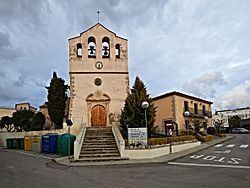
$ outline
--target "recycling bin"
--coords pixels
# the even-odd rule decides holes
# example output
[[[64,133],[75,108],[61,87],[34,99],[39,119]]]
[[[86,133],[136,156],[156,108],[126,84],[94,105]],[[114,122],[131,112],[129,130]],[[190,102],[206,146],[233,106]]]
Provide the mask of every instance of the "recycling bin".
[[[45,153],[55,154],[57,150],[57,142],[58,134],[44,134],[46,135],[42,135],[42,152]]]
[[[57,154],[64,156],[65,156],[69,155],[69,149],[70,151],[70,156],[71,154],[72,155],[74,151],[73,152],[74,146],[74,142],[76,138],[77,137],[71,134],[65,133],[67,134],[60,135],[58,136],[57,145]]]
[[[9,138],[6,139],[7,147],[9,149],[13,149],[13,140],[15,139]]]
[[[32,137],[30,136],[25,136],[24,139],[24,150],[27,151],[31,151],[32,147]]]

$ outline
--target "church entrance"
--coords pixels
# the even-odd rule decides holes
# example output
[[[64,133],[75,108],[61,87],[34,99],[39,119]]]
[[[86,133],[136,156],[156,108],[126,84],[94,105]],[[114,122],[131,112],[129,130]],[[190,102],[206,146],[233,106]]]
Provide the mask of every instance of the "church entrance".
[[[106,127],[107,119],[105,107],[104,107],[101,105],[96,105],[92,108],[91,113],[91,126],[94,127]]]

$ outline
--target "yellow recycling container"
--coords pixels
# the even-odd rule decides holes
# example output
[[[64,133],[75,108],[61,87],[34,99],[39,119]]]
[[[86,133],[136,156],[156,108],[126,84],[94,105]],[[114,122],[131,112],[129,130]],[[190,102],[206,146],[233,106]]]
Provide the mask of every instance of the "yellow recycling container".
[[[27,151],[31,151],[32,147],[32,140],[31,136],[25,136],[24,139],[24,150]]]

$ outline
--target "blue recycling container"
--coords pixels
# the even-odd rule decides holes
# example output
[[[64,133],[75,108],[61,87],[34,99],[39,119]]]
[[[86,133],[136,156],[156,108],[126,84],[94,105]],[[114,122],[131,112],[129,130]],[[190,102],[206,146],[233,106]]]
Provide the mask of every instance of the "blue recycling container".
[[[44,134],[46,135],[42,135],[42,151],[43,153],[54,154],[57,152],[57,140],[58,134]]]

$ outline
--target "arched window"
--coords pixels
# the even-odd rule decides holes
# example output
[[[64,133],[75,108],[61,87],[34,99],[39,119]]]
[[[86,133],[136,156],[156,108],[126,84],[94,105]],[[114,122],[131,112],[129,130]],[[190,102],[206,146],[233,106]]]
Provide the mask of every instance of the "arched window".
[[[77,57],[82,57],[82,45],[83,44],[79,43],[77,45]]]
[[[108,37],[104,37],[102,40],[102,57],[105,58],[109,58],[110,54],[109,39]]]
[[[88,57],[93,58],[97,57],[96,56],[96,42],[94,37],[89,37],[88,40]]]
[[[120,58],[120,44],[116,44],[115,48],[116,58]]]

